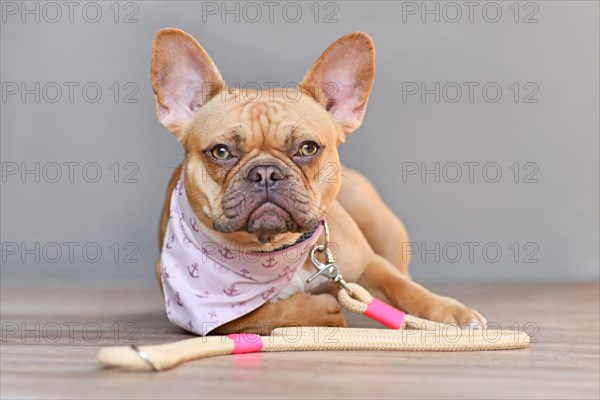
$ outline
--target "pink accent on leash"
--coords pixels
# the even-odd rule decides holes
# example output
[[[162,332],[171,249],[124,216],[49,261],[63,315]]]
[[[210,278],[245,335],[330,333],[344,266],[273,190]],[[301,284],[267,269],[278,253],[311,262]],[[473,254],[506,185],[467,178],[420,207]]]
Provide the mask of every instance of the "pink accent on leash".
[[[234,342],[234,348],[231,354],[238,354],[260,352],[263,347],[263,343],[261,337],[257,335],[248,333],[243,333],[239,334],[230,334],[226,336]]]
[[[400,329],[404,319],[405,313],[375,298],[373,298],[372,302],[368,305],[364,315],[383,324],[388,327],[394,329]]]

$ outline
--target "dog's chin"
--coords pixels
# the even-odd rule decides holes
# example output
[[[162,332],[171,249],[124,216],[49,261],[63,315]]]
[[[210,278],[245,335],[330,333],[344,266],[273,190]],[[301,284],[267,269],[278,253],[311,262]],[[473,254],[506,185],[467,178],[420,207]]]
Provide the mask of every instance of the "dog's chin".
[[[246,231],[256,235],[259,241],[264,244],[272,241],[276,235],[291,232],[299,232],[299,227],[290,213],[286,210],[270,202],[265,202],[258,207],[249,215],[246,226]]]

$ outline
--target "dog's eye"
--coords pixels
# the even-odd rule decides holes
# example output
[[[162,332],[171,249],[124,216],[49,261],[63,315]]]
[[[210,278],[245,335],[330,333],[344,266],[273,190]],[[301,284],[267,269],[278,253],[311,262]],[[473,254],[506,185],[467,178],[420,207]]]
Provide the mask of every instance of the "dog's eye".
[[[304,157],[309,157],[314,155],[318,152],[319,148],[318,144],[312,141],[309,141],[302,143],[299,150],[299,155],[303,156]]]
[[[232,157],[231,153],[226,145],[217,145],[213,147],[211,151],[211,155],[216,159],[220,160],[224,160],[228,159]]]

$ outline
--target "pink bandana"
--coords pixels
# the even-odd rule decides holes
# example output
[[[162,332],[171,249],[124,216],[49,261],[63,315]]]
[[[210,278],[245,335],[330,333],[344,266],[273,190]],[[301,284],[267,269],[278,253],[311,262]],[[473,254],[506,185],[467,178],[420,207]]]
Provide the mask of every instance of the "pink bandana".
[[[205,335],[219,326],[245,315],[269,301],[292,280],[297,269],[303,265],[313,244],[317,241],[322,230],[321,225],[305,240],[279,251],[264,253],[247,252],[242,249],[231,249],[209,237],[198,222],[187,198],[181,178],[173,190],[170,205],[170,217],[161,254],[161,273],[167,316],[172,323],[188,331],[198,335]]]

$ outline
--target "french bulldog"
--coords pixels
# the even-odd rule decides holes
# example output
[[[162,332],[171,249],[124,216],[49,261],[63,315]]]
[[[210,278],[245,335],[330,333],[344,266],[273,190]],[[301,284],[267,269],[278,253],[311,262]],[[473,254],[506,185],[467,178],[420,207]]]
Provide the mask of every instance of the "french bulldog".
[[[345,318],[337,301],[322,284],[312,288],[304,283],[314,270],[305,245],[292,269],[270,269],[273,263],[262,263],[254,271],[227,263],[228,254],[256,255],[270,260],[284,248],[324,242],[322,222],[327,221],[337,264],[346,281],[359,283],[381,300],[412,315],[436,321],[461,325],[486,324],[480,313],[452,298],[435,294],[412,280],[408,272],[409,256],[406,252],[407,233],[404,225],[383,202],[370,182],[362,174],[341,166],[337,148],[361,125],[374,79],[374,43],[364,32],[349,33],[331,44],[310,68],[297,88],[270,89],[266,91],[227,87],[211,58],[193,37],[178,29],[162,29],[155,34],[152,48],[151,79],[159,121],[183,146],[186,155],[170,179],[159,227],[161,257],[156,265],[157,278],[163,290],[168,314],[181,313],[181,319],[168,317],[180,327],[196,334],[249,332],[267,335],[273,328],[291,326],[346,326]],[[197,324],[217,320],[209,329],[199,330]],[[208,244],[219,250],[206,260]],[[271,282],[277,282],[259,297],[256,293]],[[176,284],[166,282],[178,275],[182,281]],[[219,306],[229,313],[223,318],[219,317]],[[180,253],[170,254],[174,245],[179,246]],[[212,299],[205,306],[198,299]]]

